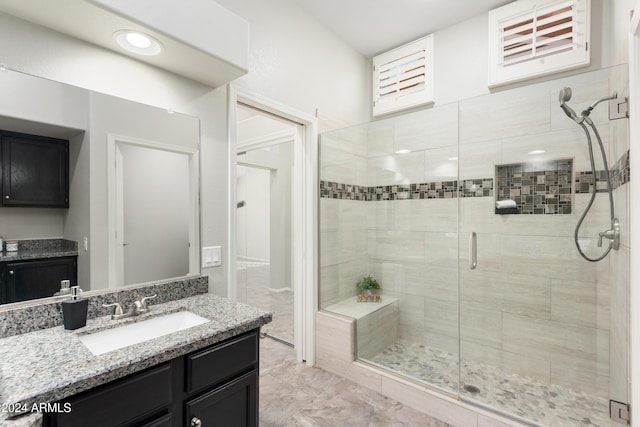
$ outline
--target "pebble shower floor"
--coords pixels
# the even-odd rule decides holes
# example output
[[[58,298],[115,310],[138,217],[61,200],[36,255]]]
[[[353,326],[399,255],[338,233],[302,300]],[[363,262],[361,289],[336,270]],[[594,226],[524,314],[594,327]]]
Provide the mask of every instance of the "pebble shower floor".
[[[610,426],[607,400],[563,387],[543,382],[534,378],[512,374],[508,374],[496,367],[463,359],[461,369],[462,386],[460,392],[462,397],[517,416],[542,426],[555,427],[581,427],[586,426],[601,427]],[[458,389],[458,363],[456,355],[428,347],[421,344],[404,341],[398,341],[374,356],[363,360],[439,388],[454,391]]]

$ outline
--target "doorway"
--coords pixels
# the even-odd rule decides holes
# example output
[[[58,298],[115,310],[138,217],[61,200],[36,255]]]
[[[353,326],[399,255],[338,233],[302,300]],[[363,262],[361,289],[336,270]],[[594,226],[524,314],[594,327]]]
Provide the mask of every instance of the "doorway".
[[[274,320],[263,328],[264,334],[294,346],[297,360],[315,364],[315,314],[317,307],[317,125],[316,118],[260,96],[237,90],[229,85],[229,254],[227,263],[229,283],[228,297],[270,311]]]
[[[294,192],[292,177],[294,172],[294,149],[299,129],[297,124],[268,114],[240,103],[237,109],[236,214],[236,284],[237,300],[269,311],[273,314],[273,321],[263,327],[262,333],[294,347],[294,290],[293,286],[294,266],[292,251],[294,230],[292,218],[295,203],[299,203],[300,195]]]

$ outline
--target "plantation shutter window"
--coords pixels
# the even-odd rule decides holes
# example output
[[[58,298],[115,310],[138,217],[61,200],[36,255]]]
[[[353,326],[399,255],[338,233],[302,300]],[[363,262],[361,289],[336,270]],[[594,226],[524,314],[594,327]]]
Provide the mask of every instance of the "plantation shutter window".
[[[589,65],[590,61],[589,41],[590,19],[590,0],[561,0],[543,2],[539,0],[520,0],[489,12],[489,83],[490,87]]]
[[[433,102],[433,34],[418,40],[377,56],[373,58],[373,115],[376,116],[428,103]]]

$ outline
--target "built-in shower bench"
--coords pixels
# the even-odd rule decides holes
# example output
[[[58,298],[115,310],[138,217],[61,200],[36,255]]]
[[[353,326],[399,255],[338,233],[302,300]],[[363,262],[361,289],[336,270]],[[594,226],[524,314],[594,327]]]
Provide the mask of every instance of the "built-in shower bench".
[[[394,297],[383,295],[380,302],[358,302],[356,296],[344,300],[326,307],[325,310],[337,314],[354,318],[356,325],[356,345],[358,358],[370,358],[397,341],[398,337],[399,323],[398,299]]]

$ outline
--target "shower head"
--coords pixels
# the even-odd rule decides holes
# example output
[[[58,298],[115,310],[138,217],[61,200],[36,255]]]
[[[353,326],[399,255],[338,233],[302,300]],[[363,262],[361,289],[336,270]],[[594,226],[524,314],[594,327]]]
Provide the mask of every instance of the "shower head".
[[[560,104],[563,104],[567,102],[571,99],[572,95],[572,91],[570,87],[565,87],[560,90],[559,95],[559,100]]]
[[[576,114],[574,110],[569,107],[566,103],[571,99],[572,91],[570,87],[565,87],[560,90],[559,94],[559,98],[560,106],[567,116],[579,124],[583,122],[584,118],[582,117],[579,118]]]

